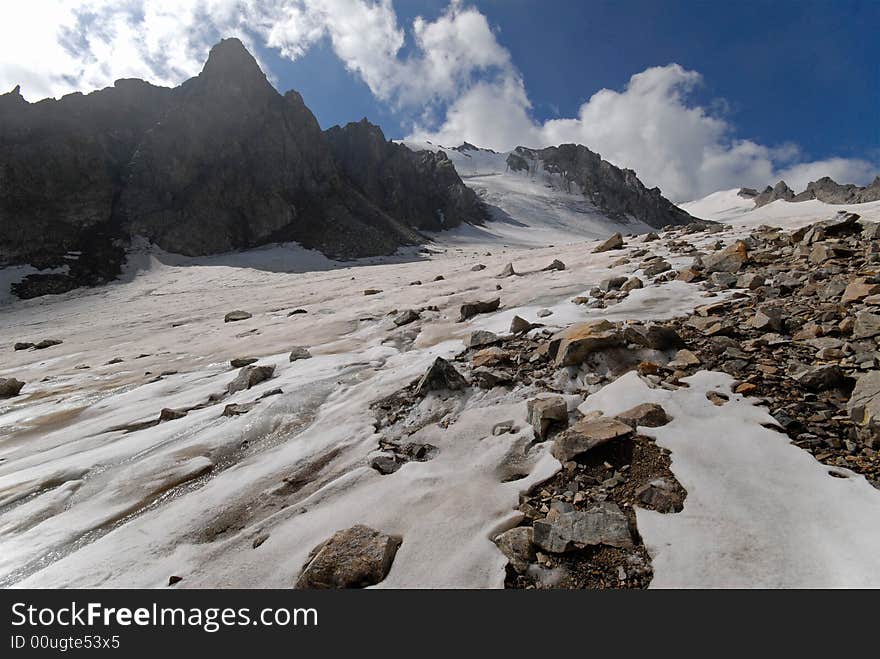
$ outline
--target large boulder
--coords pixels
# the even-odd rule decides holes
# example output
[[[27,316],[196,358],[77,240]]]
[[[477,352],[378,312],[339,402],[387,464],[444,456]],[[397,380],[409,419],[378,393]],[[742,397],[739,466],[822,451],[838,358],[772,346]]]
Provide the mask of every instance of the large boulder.
[[[252,365],[242,368],[234,380],[227,385],[227,393],[231,394],[240,391],[247,390],[260,383],[271,378],[274,374],[275,366],[257,366]]]
[[[437,357],[433,363],[421,378],[417,384],[415,394],[422,396],[432,391],[443,390],[458,390],[465,389],[468,385],[466,380],[455,368],[451,363],[441,357]]]
[[[703,274],[709,274],[715,272],[737,273],[748,261],[749,257],[748,247],[744,241],[740,240],[716,253],[708,255],[702,258]]]
[[[557,395],[547,395],[527,401],[527,413],[528,419],[534,430],[536,437],[541,440],[545,439],[549,430],[554,424],[565,426],[568,422],[568,409],[564,397]]]
[[[605,320],[595,320],[576,324],[555,335],[551,340],[549,349],[551,354],[555,355],[555,362],[557,366],[569,366],[581,364],[591,353],[624,344],[625,340],[624,334],[615,324]]]
[[[563,513],[534,522],[534,543],[540,548],[552,553],[561,553],[598,545],[606,545],[623,548],[631,547],[633,542],[627,518],[617,505],[611,502],[601,502],[585,511],[575,511]]]
[[[19,395],[20,391],[24,387],[25,383],[15,378],[0,378],[0,398],[10,398]]]
[[[332,589],[361,588],[377,584],[387,576],[402,541],[399,536],[389,535],[363,525],[357,525],[350,528],[336,532],[332,537],[313,550],[296,583],[296,588],[307,589]]]
[[[872,371],[859,376],[847,406],[848,413],[856,427],[857,435],[871,447],[880,447],[880,371]]]
[[[629,438],[633,435],[633,427],[621,421],[614,418],[602,416],[594,419],[584,419],[576,423],[570,428],[557,436],[552,449],[552,453],[560,462],[565,463],[594,448],[614,440]]]

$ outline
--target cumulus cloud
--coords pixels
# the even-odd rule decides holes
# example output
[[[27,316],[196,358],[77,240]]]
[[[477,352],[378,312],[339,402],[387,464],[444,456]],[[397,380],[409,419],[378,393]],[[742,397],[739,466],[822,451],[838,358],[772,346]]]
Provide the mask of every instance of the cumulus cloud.
[[[209,47],[221,37],[237,36],[250,46],[261,44],[294,61],[325,38],[349,71],[363,79],[377,99],[388,103],[411,127],[411,136],[450,145],[466,141],[503,151],[519,144],[538,147],[568,142],[583,143],[615,164],[634,169],[648,186],[658,185],[670,199],[683,200],[699,197],[718,189],[740,186],[761,187],[784,177],[796,191],[825,174],[839,180],[866,183],[877,168],[864,160],[838,158],[809,162],[794,144],[766,145],[739,137],[723,113],[723,101],[704,107],[695,102],[693,91],[702,84],[701,74],[674,64],[649,68],[632,76],[620,90],[601,89],[580,107],[575,117],[536,122],[523,78],[483,14],[459,0],[452,0],[435,20],[416,18],[411,26],[401,26],[391,0],[42,0],[18,5],[10,18],[0,22],[0,90],[22,82],[24,94],[29,100],[104,87],[123,77],[141,77],[157,84],[174,85],[199,72]]]

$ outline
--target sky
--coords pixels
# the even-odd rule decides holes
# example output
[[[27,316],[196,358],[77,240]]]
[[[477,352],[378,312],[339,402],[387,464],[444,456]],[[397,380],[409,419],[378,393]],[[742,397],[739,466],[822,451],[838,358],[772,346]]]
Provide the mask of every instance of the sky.
[[[648,186],[657,186],[677,202],[740,186],[762,187],[784,178],[796,192],[825,174],[841,182],[868,184],[880,170],[880,0],[746,0],[736,3],[707,0],[35,0],[26,3],[0,2],[0,91],[19,85],[28,101],[102,88],[123,77],[139,77],[158,84],[176,85],[200,71],[211,45],[226,35],[242,38],[279,90],[298,89],[323,127],[367,117],[394,139],[428,140],[451,147],[465,141],[502,151],[520,145],[540,147],[569,142],[584,144],[618,166],[633,168]]]

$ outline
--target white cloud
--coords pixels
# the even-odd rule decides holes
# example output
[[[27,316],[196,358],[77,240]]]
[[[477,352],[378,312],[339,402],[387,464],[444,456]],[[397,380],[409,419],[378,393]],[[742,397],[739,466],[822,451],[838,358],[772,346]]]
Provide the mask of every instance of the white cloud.
[[[648,186],[658,186],[675,201],[698,197],[718,189],[740,186],[760,187],[784,177],[796,191],[823,175],[863,184],[871,179],[877,168],[867,161],[837,158],[806,163],[796,144],[767,145],[736,137],[734,127],[719,112],[727,104],[718,100],[706,108],[693,102],[693,90],[702,83],[700,74],[675,64],[650,68],[634,75],[622,90],[601,89],[579,108],[576,117],[535,122],[524,80],[482,13],[458,0],[452,0],[436,20],[417,18],[408,32],[400,24],[391,0],[41,0],[4,8],[0,28],[0,90],[22,83],[22,92],[29,100],[104,87],[121,77],[140,77],[165,86],[177,84],[200,71],[209,47],[223,36],[239,36],[249,45],[262,44],[293,60],[300,57],[319,41],[326,38],[347,69],[362,78],[374,95],[406,116],[415,117],[411,137],[425,137],[447,145],[466,141],[504,151],[520,144],[537,147],[568,142],[583,143],[616,165],[633,168]]]

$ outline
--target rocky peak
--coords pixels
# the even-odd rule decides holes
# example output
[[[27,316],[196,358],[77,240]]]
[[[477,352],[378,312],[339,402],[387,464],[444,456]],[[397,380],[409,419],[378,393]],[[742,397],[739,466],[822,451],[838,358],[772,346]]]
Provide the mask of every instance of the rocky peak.
[[[790,201],[794,198],[795,194],[787,184],[783,181],[779,181],[776,185],[772,187],[768,186],[763,192],[754,197],[756,207],[760,207],[777,200],[782,199],[786,201]]]
[[[228,38],[222,40],[211,49],[202,72],[189,83],[197,82],[199,87],[217,90],[227,96],[240,95],[252,97],[256,94],[277,94],[254,57],[238,38]]]

